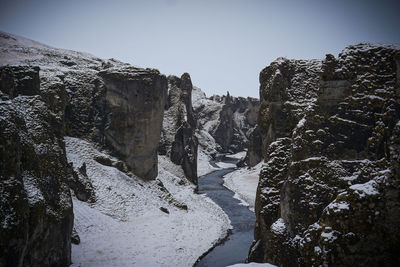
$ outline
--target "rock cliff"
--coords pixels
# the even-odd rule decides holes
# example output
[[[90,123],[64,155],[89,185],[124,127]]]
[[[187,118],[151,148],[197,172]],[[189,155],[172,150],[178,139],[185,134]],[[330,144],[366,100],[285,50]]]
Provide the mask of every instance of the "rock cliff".
[[[257,117],[259,105],[259,100],[252,98],[234,97],[230,96],[228,91],[227,96],[221,96],[215,95],[209,98],[198,88],[194,88],[194,94],[193,101],[195,116],[198,120],[198,124],[200,144],[204,150],[208,150],[212,153],[217,153],[236,152],[243,151],[248,145],[250,135],[257,123]],[[216,143],[215,147],[209,144]]]
[[[168,155],[175,164],[181,165],[186,177],[195,184],[197,184],[197,163],[198,141],[195,135],[197,124],[194,116],[192,104],[192,88],[193,88],[190,76],[188,73],[184,73],[180,78],[173,76],[168,76],[168,100],[165,108],[161,139],[159,151],[162,154]]]
[[[167,100],[167,79],[156,70],[139,68],[114,60],[103,60],[85,53],[53,48],[24,38],[0,32],[0,78],[1,100],[0,127],[1,131],[0,144],[1,149],[0,190],[2,197],[0,201],[1,238],[0,243],[0,266],[66,266],[70,265],[71,235],[73,224],[72,202],[69,187],[78,199],[84,201],[96,201],[96,194],[86,171],[86,165],[73,166],[67,162],[63,137],[67,135],[89,140],[117,155],[123,161],[114,163],[117,168],[126,172],[131,172],[143,179],[154,179],[157,175],[157,150],[160,138],[164,107]],[[95,159],[102,164],[108,164],[101,159]]]
[[[0,53],[0,59],[1,65],[34,65],[40,67],[41,94],[62,125],[60,129],[67,135],[91,140],[111,150],[125,161],[131,171],[138,176],[145,179],[154,179],[157,174],[157,150],[160,137],[164,107],[167,99],[167,81],[165,76],[160,74],[157,70],[138,68],[112,59],[104,60],[85,53],[54,48],[23,38],[0,32],[0,42],[2,49]],[[19,91],[18,84],[9,89],[13,95]],[[25,80],[21,83],[30,82]]]
[[[66,159],[65,148],[61,128],[55,114],[51,112],[40,94],[39,71],[37,67],[4,67],[0,68],[1,77],[0,82],[0,157],[0,252],[0,266],[69,266],[71,257],[71,233],[74,219],[68,180],[72,178],[72,174]]]
[[[157,150],[160,137],[164,109],[167,93],[167,85],[166,78],[156,70],[142,69],[131,67],[119,68],[110,68],[99,73],[103,79],[105,90],[105,105],[104,109],[108,112],[102,119],[105,123],[104,136],[107,143],[120,154],[127,164],[137,176],[147,179],[154,179],[157,175]]]
[[[349,266],[353,265],[396,266],[400,261],[400,232],[398,226],[400,222],[399,145],[400,106],[399,67],[399,47],[365,44],[360,44],[343,49],[338,58],[328,54],[325,60],[298,60],[278,59],[260,73],[260,87],[261,103],[258,120],[265,162],[260,175],[255,208],[256,216],[255,239],[249,253],[249,261],[269,262],[282,266]]]

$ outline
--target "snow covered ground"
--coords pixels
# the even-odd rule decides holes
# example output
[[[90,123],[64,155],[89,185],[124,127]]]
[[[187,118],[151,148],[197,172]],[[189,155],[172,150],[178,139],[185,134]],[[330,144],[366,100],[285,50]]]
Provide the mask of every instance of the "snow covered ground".
[[[205,175],[216,170],[219,170],[220,168],[215,167],[210,164],[211,157],[208,155],[199,147],[198,154],[198,159],[197,164],[198,177]]]
[[[259,174],[262,167],[262,163],[259,164],[251,168],[242,168],[228,174],[224,176],[224,183],[223,185],[234,192],[236,193],[234,197],[241,201],[243,205],[248,206],[250,210],[254,211],[254,205],[256,196],[256,192],[259,178]]]
[[[235,154],[226,155],[228,156],[226,157],[237,159],[239,160],[244,158],[245,157],[247,152],[246,151],[243,151],[239,152]]]
[[[96,201],[92,204],[73,199],[75,219],[75,227],[81,239],[81,244],[72,246],[72,266],[192,266],[196,259],[216,243],[218,239],[224,237],[231,226],[228,218],[221,208],[204,195],[193,194],[194,187],[186,180],[180,167],[170,162],[168,158],[159,157],[159,174],[157,180],[145,182],[135,177],[131,177],[113,167],[105,166],[94,160],[95,156],[112,157],[99,151],[90,143],[76,138],[65,137],[68,161],[73,163],[75,167],[80,167],[85,161],[88,175],[92,182],[96,193]],[[161,211],[161,207],[165,208],[169,213]]]
[[[256,263],[252,262],[250,263],[240,264],[236,264],[228,266],[229,267],[278,267],[275,265],[273,265],[269,263]]]

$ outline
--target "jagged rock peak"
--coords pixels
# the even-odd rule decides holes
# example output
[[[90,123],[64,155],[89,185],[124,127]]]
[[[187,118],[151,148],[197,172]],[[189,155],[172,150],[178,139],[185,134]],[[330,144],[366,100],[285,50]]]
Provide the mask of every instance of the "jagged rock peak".
[[[195,184],[197,184],[197,153],[198,141],[195,135],[195,132],[197,125],[194,115],[192,104],[192,92],[193,88],[190,76],[188,73],[184,73],[180,78],[173,76],[168,76],[168,101],[164,115],[162,133],[159,150],[160,154],[164,154],[169,155],[172,161],[176,164],[181,165],[186,177]]]

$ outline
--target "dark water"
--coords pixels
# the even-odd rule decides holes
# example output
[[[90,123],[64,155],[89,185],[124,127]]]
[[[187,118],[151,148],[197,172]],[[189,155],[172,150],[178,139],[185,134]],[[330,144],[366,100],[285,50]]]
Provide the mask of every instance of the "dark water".
[[[224,242],[213,249],[194,266],[207,266],[212,267],[225,266],[237,263],[244,263],[248,253],[249,248],[253,239],[253,235],[255,220],[255,215],[247,207],[240,205],[240,201],[233,198],[234,194],[233,192],[223,186],[223,181],[222,176],[234,170],[234,168],[219,170],[199,178],[199,193],[206,193],[214,202],[220,206],[229,217],[230,220],[233,227],[232,232]],[[224,162],[233,161],[225,159]]]

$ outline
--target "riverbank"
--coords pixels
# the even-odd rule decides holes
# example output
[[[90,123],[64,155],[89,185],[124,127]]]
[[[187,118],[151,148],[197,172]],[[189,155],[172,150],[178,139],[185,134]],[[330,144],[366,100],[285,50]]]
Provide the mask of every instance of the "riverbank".
[[[216,246],[208,253],[199,259],[195,266],[204,266],[223,267],[231,264],[240,263],[245,263],[250,245],[253,240],[253,232],[255,220],[254,213],[242,205],[240,201],[234,198],[235,193],[223,186],[223,181],[222,177],[230,172],[234,171],[234,168],[224,168],[226,169],[219,170],[199,178],[199,194],[205,194],[209,197],[218,205],[222,208],[224,212],[228,215],[231,222],[232,228],[231,234],[222,242]],[[227,162],[219,162],[215,165],[222,166],[231,166],[232,162],[228,158]]]
[[[260,163],[254,167],[246,168],[241,168],[234,171],[224,176],[224,183],[223,185],[235,193],[234,197],[240,201],[241,201],[241,204],[247,206],[250,210],[254,212],[255,199],[259,178],[259,174],[262,167],[262,163]]]
[[[231,227],[229,219],[222,209],[206,196],[193,193],[194,187],[184,176],[181,167],[174,164],[166,157],[159,157],[159,173],[156,180],[146,182],[138,178],[129,176],[115,168],[101,164],[94,159],[98,157],[113,158],[105,153],[97,150],[91,143],[75,138],[65,138],[68,160],[76,166],[81,166],[85,162],[87,175],[92,182],[95,190],[96,198],[95,203],[88,203],[73,199],[75,219],[75,227],[81,241],[79,245],[72,245],[72,266],[192,266],[198,257],[215,245],[218,240],[226,236],[228,231]]]

